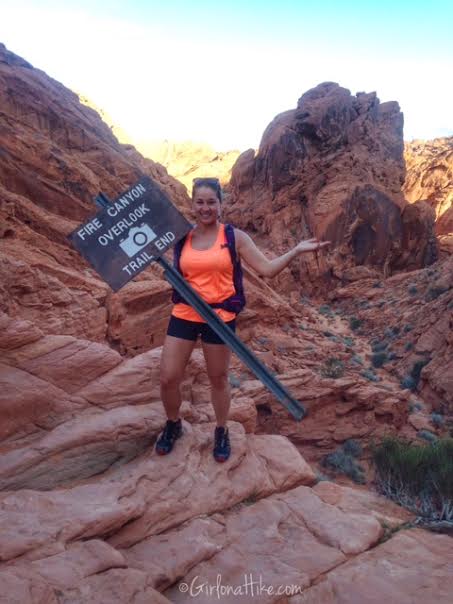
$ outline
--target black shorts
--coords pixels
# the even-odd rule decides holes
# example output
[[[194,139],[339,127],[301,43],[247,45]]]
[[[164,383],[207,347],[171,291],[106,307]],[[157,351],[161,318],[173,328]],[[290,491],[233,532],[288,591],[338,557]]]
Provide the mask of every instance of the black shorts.
[[[201,335],[201,340],[206,343],[215,344],[224,344],[224,342],[213,330],[207,323],[197,322],[186,320],[171,316],[167,331],[167,335],[187,340],[196,341],[198,336]],[[236,318],[230,321],[225,323],[233,332],[235,332],[236,322]]]

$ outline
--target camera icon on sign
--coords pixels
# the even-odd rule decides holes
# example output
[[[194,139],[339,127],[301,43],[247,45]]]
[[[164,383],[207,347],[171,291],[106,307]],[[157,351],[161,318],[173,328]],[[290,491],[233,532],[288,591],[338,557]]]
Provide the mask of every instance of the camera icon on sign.
[[[119,244],[122,249],[129,257],[133,257],[143,248],[157,237],[154,231],[146,224],[141,224],[140,226],[131,228],[126,238],[120,240]]]

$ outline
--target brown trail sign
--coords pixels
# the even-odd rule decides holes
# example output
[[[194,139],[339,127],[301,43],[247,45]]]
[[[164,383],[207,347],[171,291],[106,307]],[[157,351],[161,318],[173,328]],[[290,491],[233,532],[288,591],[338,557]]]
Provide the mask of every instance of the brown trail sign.
[[[297,420],[301,420],[306,414],[306,410],[283,386],[245,345],[224,323],[208,304],[200,297],[168,261],[162,256],[166,251],[180,240],[192,227],[156,184],[147,177],[143,177],[137,183],[111,202],[101,193],[95,201],[104,208],[95,217],[78,227],[69,237],[76,249],[86,258],[115,292],[155,260],[164,268],[164,276],[186,301],[207,321],[210,326],[251,370]]]

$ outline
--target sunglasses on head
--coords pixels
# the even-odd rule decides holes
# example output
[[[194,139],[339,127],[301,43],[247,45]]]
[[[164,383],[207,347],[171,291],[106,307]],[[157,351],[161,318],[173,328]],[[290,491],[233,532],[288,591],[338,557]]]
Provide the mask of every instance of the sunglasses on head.
[[[212,186],[220,187],[220,182],[218,178],[204,177],[200,177],[198,178],[194,178],[192,182],[194,186],[199,186],[204,184]]]

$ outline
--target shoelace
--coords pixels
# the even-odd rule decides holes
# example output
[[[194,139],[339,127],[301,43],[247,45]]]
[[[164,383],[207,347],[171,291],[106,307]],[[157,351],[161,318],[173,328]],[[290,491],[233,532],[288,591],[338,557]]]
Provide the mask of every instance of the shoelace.
[[[216,446],[225,447],[225,446],[229,446],[229,435],[227,431],[224,431],[220,432],[220,431],[216,433]]]

